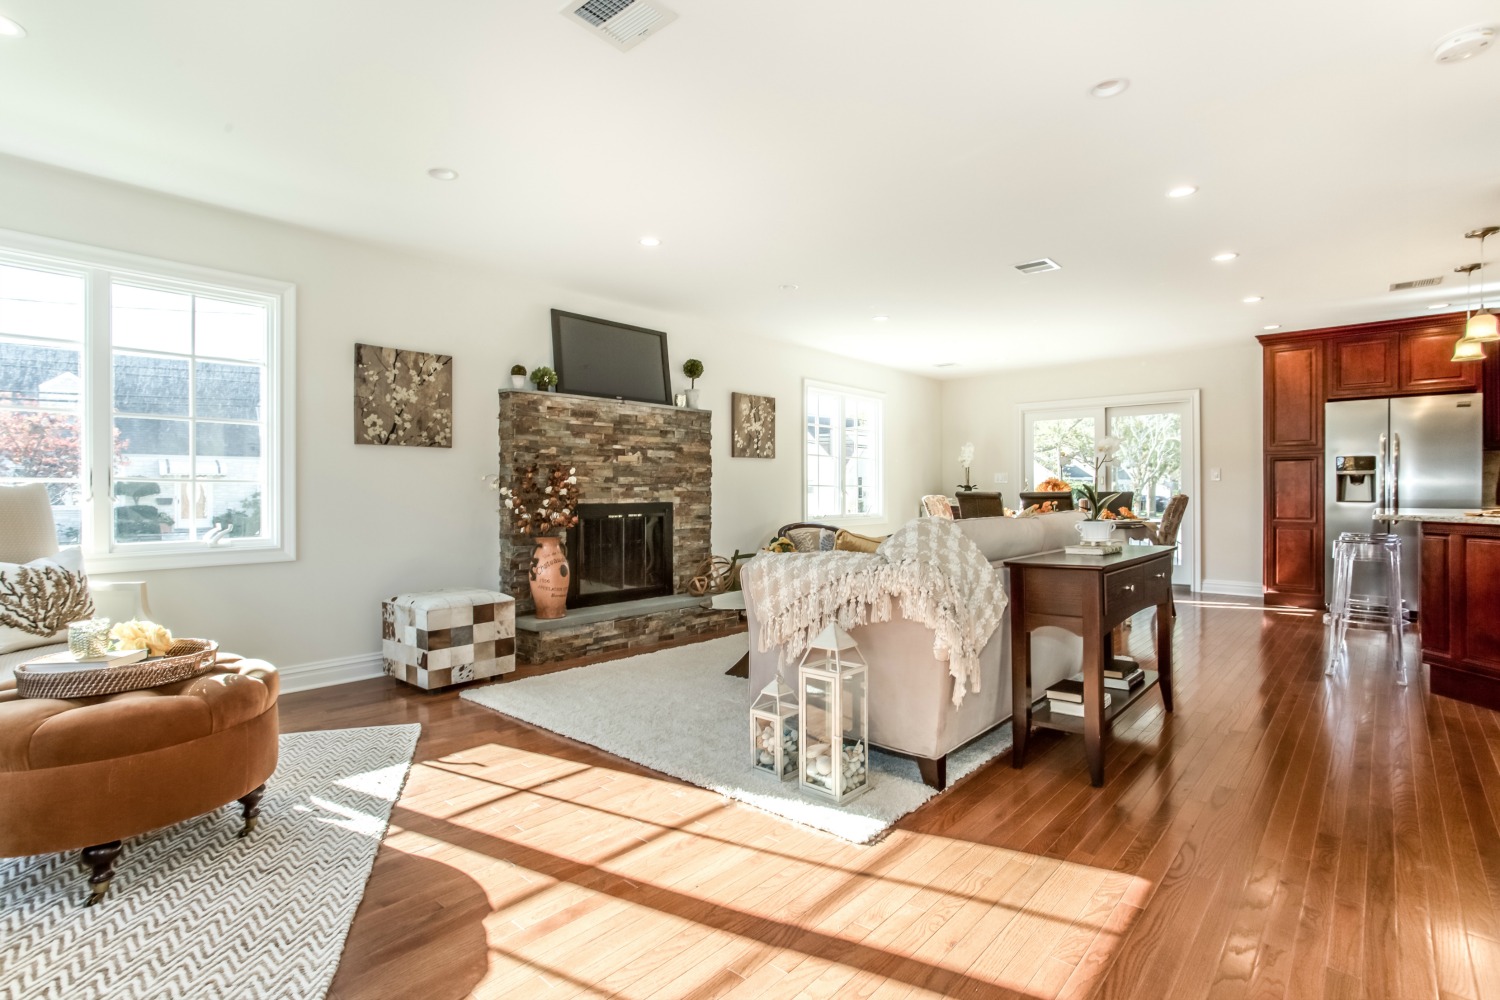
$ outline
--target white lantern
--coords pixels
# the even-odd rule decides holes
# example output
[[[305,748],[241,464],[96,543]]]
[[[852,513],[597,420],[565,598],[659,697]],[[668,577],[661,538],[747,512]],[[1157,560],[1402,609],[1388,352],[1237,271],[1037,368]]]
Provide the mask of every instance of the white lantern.
[[[799,786],[842,803],[863,793],[869,788],[867,666],[855,642],[845,631],[831,625],[812,642],[798,667],[798,704],[802,755],[799,770]]]
[[[758,696],[750,709],[751,763],[756,769],[775,775],[784,780],[794,777],[797,772],[799,735],[797,695],[778,675]]]

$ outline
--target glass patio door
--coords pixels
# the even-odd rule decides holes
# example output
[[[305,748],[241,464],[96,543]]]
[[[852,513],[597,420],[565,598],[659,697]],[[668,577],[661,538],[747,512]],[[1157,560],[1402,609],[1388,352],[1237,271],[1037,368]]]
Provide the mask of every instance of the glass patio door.
[[[1130,494],[1109,506],[1129,505],[1138,516],[1150,520],[1159,519],[1170,496],[1188,491],[1196,481],[1194,429],[1190,403],[1182,401],[1108,406],[1102,405],[1028,409],[1023,414],[1024,454],[1023,489],[1034,490],[1050,477],[1074,484],[1094,482],[1094,448],[1107,433],[1121,443],[1114,464],[1103,471],[1101,489]],[[1184,519],[1178,541],[1173,583],[1191,587],[1197,542],[1192,516]]]

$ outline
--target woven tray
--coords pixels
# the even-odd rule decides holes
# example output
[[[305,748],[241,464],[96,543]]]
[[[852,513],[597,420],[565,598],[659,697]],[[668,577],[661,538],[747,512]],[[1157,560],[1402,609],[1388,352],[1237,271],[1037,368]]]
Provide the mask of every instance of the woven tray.
[[[149,688],[192,678],[211,670],[216,662],[218,644],[213,640],[184,638],[176,640],[164,656],[140,661],[124,666],[77,670],[61,673],[32,674],[23,665],[15,670],[17,693],[23,698],[73,699],[99,696]]]

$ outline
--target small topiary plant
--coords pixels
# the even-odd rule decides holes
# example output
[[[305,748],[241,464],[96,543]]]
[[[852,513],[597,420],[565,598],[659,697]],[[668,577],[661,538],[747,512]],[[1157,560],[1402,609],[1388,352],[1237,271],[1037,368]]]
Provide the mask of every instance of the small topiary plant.
[[[683,363],[682,369],[683,374],[690,378],[692,388],[696,387],[696,379],[704,374],[704,365],[699,359],[689,359]]]
[[[511,367],[510,374],[514,376],[526,376],[528,373],[524,365],[516,364]]]
[[[554,386],[558,383],[558,377],[555,371],[547,366],[541,366],[531,371],[529,379],[540,390],[545,390]]]

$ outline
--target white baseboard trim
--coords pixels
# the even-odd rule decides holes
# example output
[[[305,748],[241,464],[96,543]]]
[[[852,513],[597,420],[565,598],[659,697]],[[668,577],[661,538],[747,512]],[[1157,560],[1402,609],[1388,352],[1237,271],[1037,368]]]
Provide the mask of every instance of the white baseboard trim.
[[[381,654],[377,652],[308,663],[279,667],[282,693],[293,693],[383,676],[384,666]]]
[[[1262,598],[1264,594],[1263,586],[1259,583],[1255,583],[1239,581],[1204,579],[1202,583],[1202,592],[1209,594],[1255,598]]]

